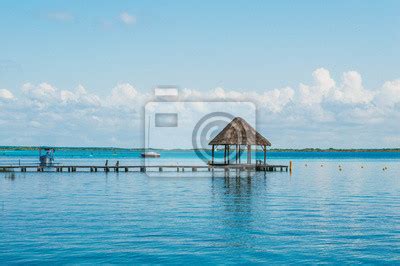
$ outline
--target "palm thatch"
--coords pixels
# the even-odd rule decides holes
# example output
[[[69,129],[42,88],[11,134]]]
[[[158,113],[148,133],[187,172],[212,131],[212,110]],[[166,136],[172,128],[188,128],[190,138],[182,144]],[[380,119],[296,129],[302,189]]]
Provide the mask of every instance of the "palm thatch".
[[[271,143],[259,133],[241,117],[236,117],[212,140],[209,143],[209,145],[254,145],[271,146]]]

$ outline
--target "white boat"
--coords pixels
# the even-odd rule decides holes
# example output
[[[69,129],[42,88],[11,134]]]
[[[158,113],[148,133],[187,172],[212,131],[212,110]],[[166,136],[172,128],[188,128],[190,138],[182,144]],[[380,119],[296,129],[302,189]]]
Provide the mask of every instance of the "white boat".
[[[146,158],[159,158],[160,156],[160,154],[156,152],[143,152],[145,153],[141,153],[141,157]]]
[[[41,166],[50,166],[54,164],[54,154],[55,150],[52,148],[45,147],[41,147],[40,149],[39,147],[39,161]]]

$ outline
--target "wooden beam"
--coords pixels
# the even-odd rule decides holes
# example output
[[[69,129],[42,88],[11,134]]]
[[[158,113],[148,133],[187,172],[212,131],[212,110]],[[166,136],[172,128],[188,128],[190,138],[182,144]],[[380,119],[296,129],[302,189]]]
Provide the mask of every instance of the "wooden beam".
[[[238,153],[239,151],[239,165],[241,162],[241,146],[239,143],[238,147],[239,145]]]
[[[247,163],[250,164],[251,164],[251,145],[247,145],[248,152],[247,157]]]
[[[228,146],[224,145],[224,162],[226,165],[226,155],[227,147]]]
[[[212,164],[214,164],[214,145],[212,145]]]
[[[236,150],[236,154],[235,159],[237,165],[238,162],[238,146],[240,145],[236,145],[236,149],[234,150]]]
[[[230,164],[230,145],[227,145],[227,163]]]
[[[267,148],[264,144],[264,166],[266,163],[266,154]]]

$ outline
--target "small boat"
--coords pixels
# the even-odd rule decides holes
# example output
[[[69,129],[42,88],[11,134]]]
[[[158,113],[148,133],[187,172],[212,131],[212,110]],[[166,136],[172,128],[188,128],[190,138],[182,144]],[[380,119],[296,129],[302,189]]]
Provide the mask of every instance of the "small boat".
[[[156,152],[143,152],[145,153],[141,153],[141,157],[146,158],[159,158],[160,156],[160,154]]]
[[[50,166],[54,164],[54,149],[52,148],[40,148],[39,151],[39,157],[40,165],[43,166]],[[41,151],[44,150],[44,153]]]

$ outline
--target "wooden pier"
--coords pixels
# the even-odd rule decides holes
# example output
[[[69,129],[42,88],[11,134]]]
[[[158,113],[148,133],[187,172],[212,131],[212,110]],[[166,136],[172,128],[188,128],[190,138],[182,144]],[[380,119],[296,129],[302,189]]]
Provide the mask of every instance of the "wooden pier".
[[[222,171],[228,171],[233,170],[273,172],[279,171],[282,172],[288,172],[289,167],[285,165],[253,164],[243,164],[199,165],[129,165],[123,166],[118,163],[114,166],[104,165],[53,165],[48,166],[34,165],[6,165],[0,166],[0,172],[73,172],[144,172],[156,172],[171,171],[182,172],[187,171],[196,172],[200,170],[207,171],[213,171],[217,170]]]

